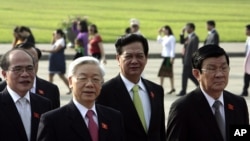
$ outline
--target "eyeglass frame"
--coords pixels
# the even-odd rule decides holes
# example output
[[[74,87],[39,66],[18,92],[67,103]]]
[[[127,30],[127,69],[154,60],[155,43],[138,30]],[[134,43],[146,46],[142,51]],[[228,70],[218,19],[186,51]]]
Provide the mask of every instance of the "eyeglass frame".
[[[35,67],[33,65],[29,65],[27,66],[15,66],[7,70],[7,71],[11,71],[15,74],[19,75],[23,73],[24,72],[26,72],[30,74],[33,73],[35,73]]]

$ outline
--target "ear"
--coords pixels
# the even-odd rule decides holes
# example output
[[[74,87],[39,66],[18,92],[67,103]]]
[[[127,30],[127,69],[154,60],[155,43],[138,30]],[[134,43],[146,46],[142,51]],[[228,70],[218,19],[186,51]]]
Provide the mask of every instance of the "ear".
[[[7,73],[6,71],[2,70],[2,75],[4,78],[5,80],[7,76],[6,77]]]
[[[192,69],[192,73],[195,78],[199,81],[200,79],[200,71],[197,69]]]
[[[74,87],[72,85],[72,76],[71,75],[68,79],[69,87],[70,88]]]
[[[118,65],[120,65],[120,62],[119,64],[121,57],[120,59],[120,55],[118,54],[116,54],[116,60],[118,61]]]

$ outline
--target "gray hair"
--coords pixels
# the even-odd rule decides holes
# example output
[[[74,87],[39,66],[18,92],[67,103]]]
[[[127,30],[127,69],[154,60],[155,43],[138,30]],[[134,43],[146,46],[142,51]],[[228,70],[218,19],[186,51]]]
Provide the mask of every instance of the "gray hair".
[[[70,77],[74,75],[76,67],[82,64],[95,64],[99,67],[101,75],[102,75],[103,78],[105,74],[104,69],[96,58],[89,56],[83,56],[85,57],[80,57],[76,59],[72,62],[70,63],[68,71],[68,77]]]

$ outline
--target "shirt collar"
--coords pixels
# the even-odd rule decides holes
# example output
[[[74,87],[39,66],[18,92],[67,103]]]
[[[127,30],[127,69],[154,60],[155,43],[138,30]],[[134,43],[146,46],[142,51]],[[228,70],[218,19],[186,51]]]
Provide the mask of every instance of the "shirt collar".
[[[92,110],[95,114],[97,117],[97,114],[95,104],[91,107],[91,109],[86,108],[86,107],[81,104],[74,98],[73,97],[73,102],[76,106],[77,108],[80,112],[83,118],[86,117],[87,112],[88,110]]]
[[[202,87],[201,86],[201,90],[203,94],[207,100],[209,104],[209,105],[211,108],[216,100],[209,95],[204,91]],[[221,103],[223,107],[224,105],[223,91],[220,96],[217,100],[219,100]]]
[[[7,90],[12,98],[15,104],[21,97],[22,96],[20,96],[7,85]],[[30,98],[29,91],[25,94],[24,99],[25,97],[28,101],[29,102],[30,102]]]
[[[188,38],[191,38],[194,33],[193,31],[192,33],[188,34]]]
[[[121,78],[124,83],[127,90],[129,93],[131,91],[135,84],[134,83],[130,81],[120,73]],[[141,90],[146,91],[144,84],[142,82],[141,77],[139,81],[137,84]]]

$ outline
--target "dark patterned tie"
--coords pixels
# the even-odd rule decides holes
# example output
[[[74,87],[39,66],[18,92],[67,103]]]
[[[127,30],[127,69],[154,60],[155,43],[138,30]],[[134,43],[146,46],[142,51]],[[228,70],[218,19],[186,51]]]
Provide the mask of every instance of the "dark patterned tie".
[[[88,122],[88,127],[92,140],[93,141],[98,141],[98,127],[93,118],[94,112],[92,110],[88,110],[87,114],[86,115],[89,121]]]
[[[221,104],[222,103],[218,100],[216,100],[213,105],[213,107],[215,111],[214,115],[216,119],[217,123],[223,137],[224,141],[226,141],[226,136],[225,125],[225,121],[224,121],[220,112],[220,108],[219,108]]]

